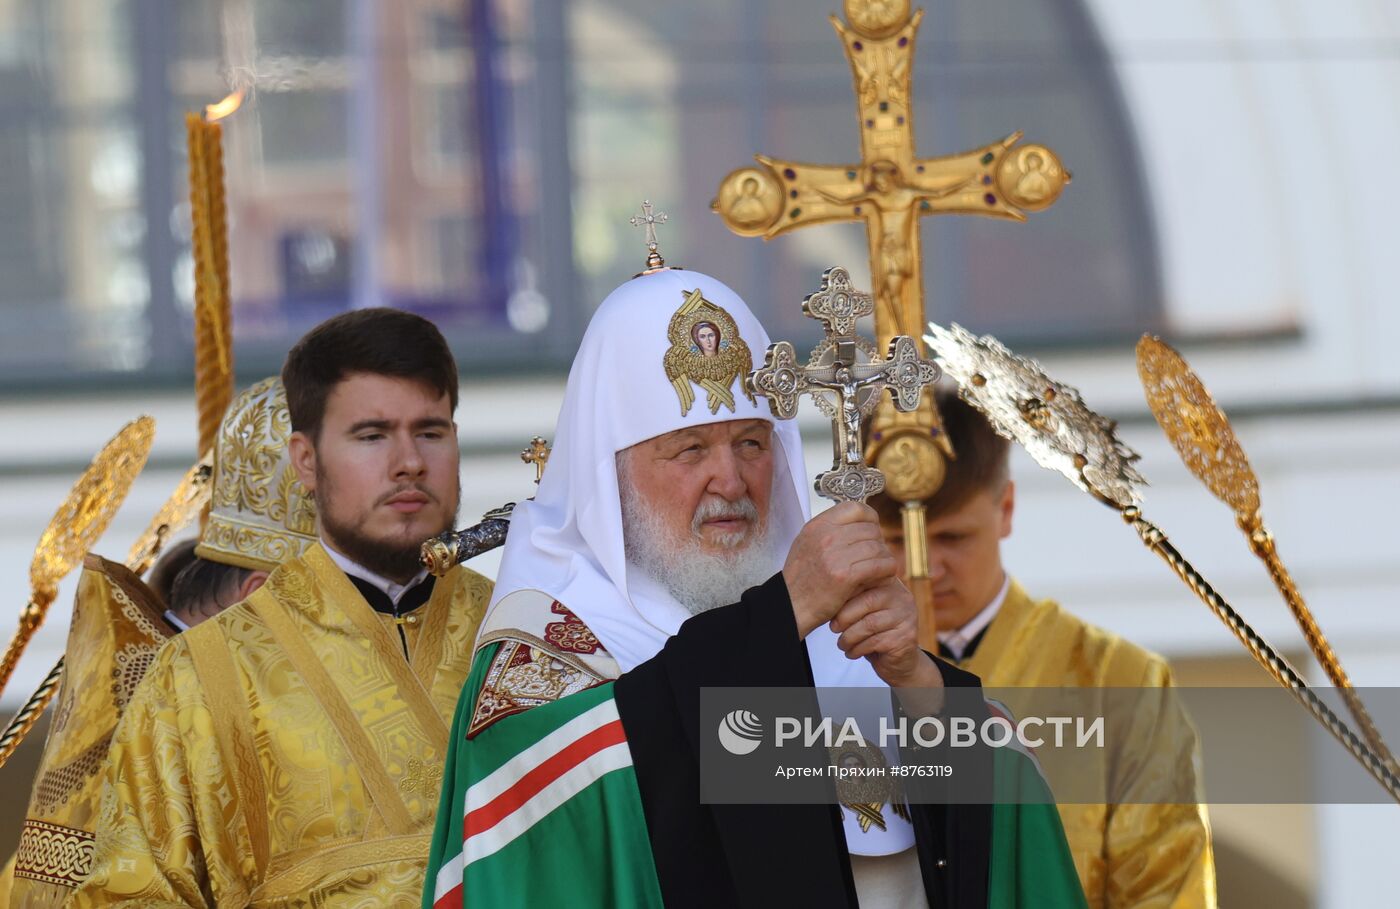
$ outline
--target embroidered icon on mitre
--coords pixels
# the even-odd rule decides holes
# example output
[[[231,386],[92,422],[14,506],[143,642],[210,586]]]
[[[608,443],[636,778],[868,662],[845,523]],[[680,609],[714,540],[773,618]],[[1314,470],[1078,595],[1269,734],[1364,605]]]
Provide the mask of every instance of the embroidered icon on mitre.
[[[836,785],[838,799],[841,805],[854,813],[862,833],[868,833],[872,825],[883,831],[888,829],[882,808],[888,803],[893,814],[905,821],[911,821],[911,814],[898,783],[899,778],[889,771],[887,761],[879,749],[868,744],[848,744],[828,749],[831,764],[844,770],[844,774],[838,778]]]
[[[705,299],[699,288],[684,293],[685,301],[672,317],[668,329],[670,346],[663,359],[664,370],[679,396],[683,418],[697,398],[692,385],[698,386],[707,392],[707,403],[712,414],[716,414],[722,404],[732,412],[737,412],[732,388],[736,380],[750,402],[756,404],[753,394],[743,386],[742,377],[753,369],[752,353],[740,336],[734,319],[722,308]]]

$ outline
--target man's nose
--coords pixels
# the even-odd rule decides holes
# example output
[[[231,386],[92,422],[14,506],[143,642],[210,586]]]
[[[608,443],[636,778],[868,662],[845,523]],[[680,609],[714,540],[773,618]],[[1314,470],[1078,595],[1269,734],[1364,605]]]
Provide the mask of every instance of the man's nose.
[[[709,461],[711,475],[705,491],[723,497],[726,501],[735,502],[747,493],[747,486],[740,472],[738,459],[733,451],[727,446],[717,446]]]
[[[945,577],[948,573],[946,561],[939,547],[931,543],[927,547],[928,578],[935,582]]]
[[[419,449],[417,439],[412,436],[399,443],[396,447],[396,456],[394,465],[394,476],[399,477],[408,476],[415,477],[422,476],[426,470],[426,461]]]

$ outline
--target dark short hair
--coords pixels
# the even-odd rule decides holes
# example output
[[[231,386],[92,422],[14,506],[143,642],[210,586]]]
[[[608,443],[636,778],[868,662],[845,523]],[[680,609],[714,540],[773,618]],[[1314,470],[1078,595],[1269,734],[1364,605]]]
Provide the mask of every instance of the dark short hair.
[[[225,608],[234,604],[233,596],[253,570],[198,557],[182,569],[175,578],[171,589],[168,608],[176,613],[191,614],[209,614],[206,605],[215,604]]]
[[[961,508],[979,492],[1000,493],[1010,476],[1009,461],[1010,442],[996,433],[983,415],[958,396],[956,387],[941,383],[935,390],[935,401],[956,458],[948,462],[944,482],[933,496],[924,503],[930,518],[953,512]],[[869,504],[878,511],[882,522],[898,524],[900,520],[900,504],[881,494],[871,498]]]
[[[443,335],[433,323],[419,315],[388,308],[366,308],[339,314],[317,325],[299,340],[288,355],[282,371],[292,428],[317,440],[330,394],[337,384],[353,374],[381,375],[417,381],[440,395],[447,394],[454,414],[458,403],[459,387],[456,362]]]
[[[168,547],[150,569],[145,578],[146,583],[159,598],[161,603],[168,607],[171,599],[174,580],[182,570],[195,560],[195,548],[199,541],[193,538],[180,541]]]

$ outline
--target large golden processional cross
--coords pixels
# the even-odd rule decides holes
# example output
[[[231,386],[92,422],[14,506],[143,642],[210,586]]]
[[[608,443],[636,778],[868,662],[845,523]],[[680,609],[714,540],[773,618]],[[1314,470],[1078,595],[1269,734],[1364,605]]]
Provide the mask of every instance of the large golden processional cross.
[[[1020,131],[985,146],[948,157],[919,158],[914,149],[912,79],[914,40],[924,11],[911,12],[909,0],[844,0],[846,22],[830,17],[852,68],[861,138],[861,162],[854,164],[813,164],[756,155],[759,166],[739,168],[723,178],[712,206],[729,228],[740,235],[770,238],[804,226],[839,221],[866,222],[878,348],[884,349],[895,335],[921,339],[925,326],[919,219],[928,214],[963,214],[1019,220],[1054,203],[1071,177],[1053,151],[1041,144],[1020,144]],[[901,414],[886,403],[876,412],[866,458],[886,475],[888,493],[903,504],[909,575],[920,601],[921,637],[927,647],[935,642],[932,603],[928,585],[923,503],[937,491],[945,475],[945,458],[953,455],[929,394],[916,411]]]

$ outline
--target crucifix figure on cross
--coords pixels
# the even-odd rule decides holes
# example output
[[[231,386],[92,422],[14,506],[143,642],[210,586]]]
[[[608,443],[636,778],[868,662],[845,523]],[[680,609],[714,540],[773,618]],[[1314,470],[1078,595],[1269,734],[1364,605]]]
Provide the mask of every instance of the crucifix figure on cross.
[[[805,366],[799,365],[792,342],[777,342],[768,347],[763,366],[746,376],[748,390],[768,398],[776,419],[790,419],[796,415],[799,395],[808,394],[833,423],[833,467],[816,478],[817,494],[834,501],[863,501],[885,488],[882,471],[866,465],[862,449],[861,423],[871,414],[888,388],[896,409],[904,413],[918,408],[922,390],[937,381],[940,372],[932,362],[922,358],[914,340],[906,335],[890,338],[886,356],[881,360],[870,343],[857,334],[857,320],[874,312],[874,297],[854,288],[846,268],[834,267],[824,272],[820,289],[803,300],[803,313],[823,324],[826,335]]]

